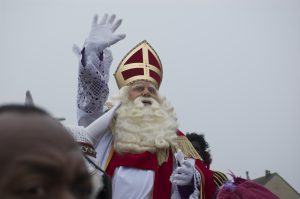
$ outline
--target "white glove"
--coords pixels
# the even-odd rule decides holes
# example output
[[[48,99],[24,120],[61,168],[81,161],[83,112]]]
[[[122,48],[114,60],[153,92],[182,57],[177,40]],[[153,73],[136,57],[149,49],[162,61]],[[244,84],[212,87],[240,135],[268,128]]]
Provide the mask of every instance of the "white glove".
[[[183,152],[179,149],[175,154],[175,158],[180,165],[182,165],[182,164],[184,160],[184,156]]]
[[[192,164],[192,163],[187,160],[184,160],[184,156],[182,152],[179,150],[175,155],[176,160],[178,161],[180,165],[174,170],[171,176],[171,180],[170,178],[171,183],[177,185],[181,186],[188,185],[190,184],[193,178],[194,174],[194,168]]]
[[[86,128],[88,138],[93,142],[94,146],[97,144],[97,143],[101,138],[109,126],[110,123],[121,104],[121,102],[117,102],[110,110],[106,112],[92,123],[88,126]]]
[[[125,38],[126,34],[113,34],[123,21],[120,19],[115,22],[116,15],[107,16],[109,14],[105,14],[99,24],[98,21],[98,15],[95,15],[92,21],[92,24],[90,33],[88,37],[85,42],[85,46],[87,51],[92,50],[96,50],[99,52],[101,52],[106,48],[112,45]]]

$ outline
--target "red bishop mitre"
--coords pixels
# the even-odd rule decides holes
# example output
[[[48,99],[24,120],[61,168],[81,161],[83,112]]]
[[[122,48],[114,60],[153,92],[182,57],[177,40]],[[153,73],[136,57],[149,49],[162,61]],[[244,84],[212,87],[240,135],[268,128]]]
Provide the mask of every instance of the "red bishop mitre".
[[[144,40],[137,45],[132,49],[127,54],[122,60],[119,65],[114,75],[117,83],[118,87],[121,88],[126,85],[129,85],[134,82],[140,80],[145,80],[150,82],[154,84],[157,89],[159,89],[162,79],[162,75],[163,71],[161,62],[158,55],[148,42]]]

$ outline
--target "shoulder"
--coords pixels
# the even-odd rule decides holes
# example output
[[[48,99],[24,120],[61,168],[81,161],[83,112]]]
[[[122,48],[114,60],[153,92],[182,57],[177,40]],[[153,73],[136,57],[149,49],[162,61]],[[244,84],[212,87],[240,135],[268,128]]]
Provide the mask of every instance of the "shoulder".
[[[178,129],[177,130],[176,132],[177,136],[177,150],[180,149],[184,154],[186,158],[192,158],[197,160],[197,159],[202,161],[202,159],[195,149],[191,143],[185,135],[185,134]]]

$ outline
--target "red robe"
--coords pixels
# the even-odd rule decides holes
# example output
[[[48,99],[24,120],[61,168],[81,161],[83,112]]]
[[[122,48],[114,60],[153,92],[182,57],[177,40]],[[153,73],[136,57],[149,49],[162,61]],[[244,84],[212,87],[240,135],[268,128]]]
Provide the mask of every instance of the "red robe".
[[[173,155],[169,155],[166,162],[159,166],[158,163],[156,154],[151,153],[147,151],[139,154],[119,154],[114,152],[105,171],[112,177],[116,168],[121,166],[130,167],[147,170],[152,170],[155,172],[153,194],[152,199],[167,199],[171,197],[171,188],[172,186],[169,179],[173,171]],[[216,188],[213,182],[213,172],[207,169],[200,160],[195,160],[195,166],[201,175],[200,199],[211,199],[214,195]],[[177,134],[179,136],[185,136],[182,132],[178,131]],[[169,150],[169,154],[173,154],[171,148]]]

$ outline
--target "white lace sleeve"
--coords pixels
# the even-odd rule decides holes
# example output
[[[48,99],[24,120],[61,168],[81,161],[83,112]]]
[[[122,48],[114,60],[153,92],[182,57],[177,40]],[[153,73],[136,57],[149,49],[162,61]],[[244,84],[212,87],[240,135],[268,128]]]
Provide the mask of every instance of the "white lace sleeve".
[[[108,97],[109,91],[108,85],[109,77],[109,70],[112,60],[112,55],[110,50],[104,49],[103,54],[94,52],[87,54],[83,48],[81,55],[81,60],[79,66],[78,86],[77,101],[77,114],[78,124],[81,126],[87,126],[96,119],[102,114],[103,106],[106,101]]]

